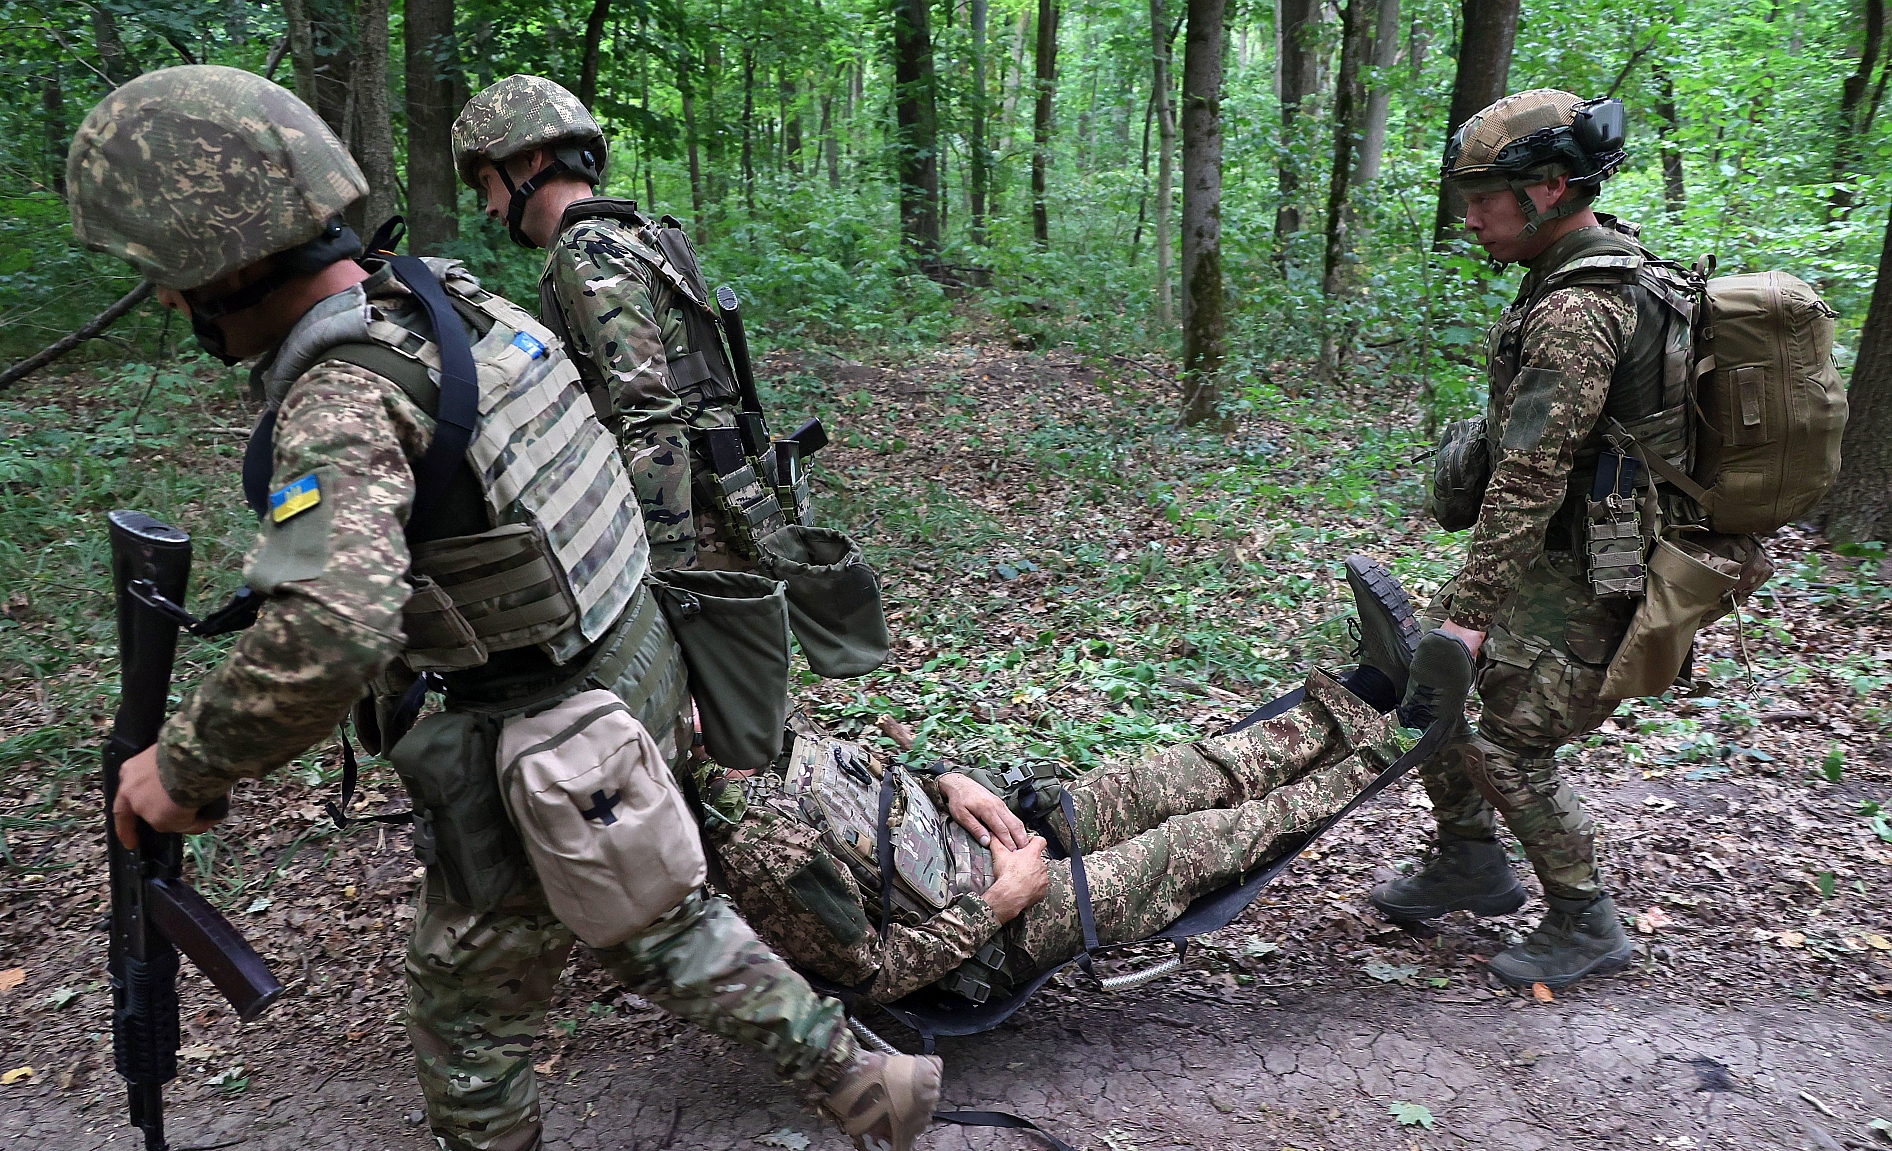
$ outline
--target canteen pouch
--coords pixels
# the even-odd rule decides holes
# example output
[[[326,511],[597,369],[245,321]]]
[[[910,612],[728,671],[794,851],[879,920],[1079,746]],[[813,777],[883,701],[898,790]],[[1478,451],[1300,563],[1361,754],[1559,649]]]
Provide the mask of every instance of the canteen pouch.
[[[877,579],[856,541],[838,530],[791,525],[769,535],[761,541],[759,562],[763,569],[785,584],[789,623],[813,672],[825,678],[837,679],[861,676],[880,666],[887,658],[890,642]]]
[[[1659,695],[1674,683],[1701,627],[1725,614],[1743,575],[1743,562],[1713,554],[1690,541],[1658,538],[1646,566],[1646,592],[1606,673],[1600,698],[1619,699]]]
[[[451,709],[424,717],[388,752],[389,760],[413,801],[415,850],[424,863],[443,880],[446,892],[455,904],[479,913],[490,912],[531,878],[526,854],[507,812],[493,770],[497,726],[492,719]]]
[[[1476,524],[1493,466],[1493,459],[1484,417],[1456,421],[1446,427],[1435,453],[1432,484],[1427,496],[1427,509],[1444,530],[1459,532]]]
[[[674,909],[705,882],[706,862],[692,813],[655,741],[622,700],[610,691],[594,688],[539,711],[506,719],[499,735],[497,785],[555,915],[595,949],[617,945]]]
[[[683,652],[708,754],[728,770],[758,770],[774,762],[781,754],[788,709],[789,649],[785,584],[760,575],[731,571],[673,570],[651,577],[659,602]]]

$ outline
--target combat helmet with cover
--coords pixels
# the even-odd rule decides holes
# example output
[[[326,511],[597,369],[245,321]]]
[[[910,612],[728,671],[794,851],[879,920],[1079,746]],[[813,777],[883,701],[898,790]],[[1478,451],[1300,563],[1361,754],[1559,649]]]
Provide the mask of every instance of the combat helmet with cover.
[[[1624,161],[1625,117],[1622,101],[1612,98],[1586,100],[1557,89],[1535,89],[1504,97],[1469,118],[1449,139],[1442,167],[1442,179],[1464,192],[1512,190],[1526,219],[1525,236],[1533,235],[1544,223],[1579,212]],[[1580,193],[1546,211],[1539,211],[1524,189],[1559,175],[1565,176]]]
[[[148,72],[115,89],[89,113],[74,136],[66,166],[74,236],[88,248],[124,259],[155,286],[183,291],[203,288],[244,267],[277,256],[268,275],[212,299],[191,300],[192,327],[206,350],[231,364],[214,319],[251,307],[295,276],[309,274],[361,253],[359,238],[340,219],[343,211],[367,194],[368,185],[358,165],[320,117],[290,92],[253,73],[222,66],[190,65]]]
[[[606,165],[606,143],[601,129],[583,103],[565,87],[542,77],[517,74],[492,84],[469,101],[452,126],[452,145],[458,174],[467,185],[478,190],[480,165],[492,162],[510,194],[507,217],[508,232],[515,243],[527,248],[538,247],[521,229],[526,203],[551,177],[568,172],[579,176],[595,187],[603,183]],[[551,151],[554,158],[522,182],[515,184],[504,161],[542,147]]]

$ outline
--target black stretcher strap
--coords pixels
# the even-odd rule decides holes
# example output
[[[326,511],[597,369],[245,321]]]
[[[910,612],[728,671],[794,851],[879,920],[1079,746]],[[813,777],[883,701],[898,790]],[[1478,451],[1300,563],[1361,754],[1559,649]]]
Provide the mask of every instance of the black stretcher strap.
[[[881,945],[885,948],[890,927],[893,883],[893,850],[890,823],[894,791],[894,771],[889,768],[883,772],[879,794],[876,846],[880,888],[879,894],[881,907],[879,928]]]
[[[413,822],[413,811],[387,813],[355,819],[347,815],[346,810],[352,803],[358,780],[358,761],[344,725],[337,730],[342,750],[341,799],[339,805],[333,800],[325,801],[326,810],[338,829],[345,828],[352,823],[404,824]],[[433,673],[425,673],[406,689],[390,719],[388,732],[384,733],[383,748],[390,749],[411,729],[427,694],[435,685]]]
[[[1011,1129],[1028,1131],[1040,1137],[1055,1151],[1075,1151],[1071,1146],[1045,1130],[1030,1120],[1009,1113],[993,1111],[959,1111],[938,1113],[933,1116],[934,1122],[961,1126]]]
[[[1094,966],[1093,953],[1099,946],[1087,875],[1075,825],[1073,802],[1067,789],[1059,787],[1059,804],[1067,830],[1070,869],[1074,899],[1082,933],[1083,949],[1077,961],[1086,973],[1094,979],[1098,978]]]

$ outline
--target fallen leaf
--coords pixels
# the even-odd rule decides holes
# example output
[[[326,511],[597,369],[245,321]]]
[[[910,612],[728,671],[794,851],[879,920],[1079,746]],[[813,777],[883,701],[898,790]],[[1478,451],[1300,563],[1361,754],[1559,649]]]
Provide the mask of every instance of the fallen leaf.
[[[1532,995],[1536,1001],[1544,1003],[1554,1002],[1554,995],[1547,985],[1541,982],[1532,983]]]
[[[213,1045],[205,1044],[199,1044],[180,1048],[178,1052],[179,1057],[191,1061],[202,1061],[210,1059],[219,1053],[219,1048]]]
[[[62,987],[49,994],[43,1002],[54,1010],[59,1010],[64,1008],[80,997],[81,993],[70,988]]]
[[[25,980],[25,968],[15,968],[0,970],[0,992],[7,991],[20,985]]]
[[[1377,980],[1390,983],[1403,981],[1417,974],[1420,968],[1413,965],[1395,965],[1380,961],[1372,961],[1363,966],[1365,973]]]
[[[245,914],[255,914],[267,910],[272,904],[272,900],[266,896],[261,896],[254,899],[245,909]]]
[[[549,1075],[553,1074],[559,1061],[563,1057],[559,1054],[555,1054],[545,1061],[534,1065],[534,1069],[538,1074]]]
[[[1646,935],[1653,935],[1657,930],[1674,925],[1675,921],[1660,905],[1652,905],[1643,913],[1635,916],[1635,924],[1639,932]]]
[[[1806,937],[1803,933],[1795,931],[1789,931],[1778,934],[1776,941],[1782,948],[1799,948],[1805,945]]]
[[[805,1151],[811,1145],[808,1137],[790,1128],[784,1127],[774,1132],[756,1137],[754,1142],[766,1146],[785,1149],[783,1151]]]
[[[1388,1109],[1397,1123],[1403,1126],[1421,1126],[1429,1130],[1434,1128],[1434,1117],[1428,1108],[1422,1105],[1403,1102],[1393,1102]]]
[[[1868,934],[1863,937],[1865,943],[1870,947],[1880,950],[1892,950],[1892,940],[1888,940],[1885,936],[1877,934]]]
[[[10,1086],[14,1084],[33,1077],[35,1073],[33,1066],[22,1066],[0,1074],[0,1085]]]
[[[906,725],[890,716],[883,715],[875,722],[878,729],[904,751],[911,750],[916,738],[911,729]]]

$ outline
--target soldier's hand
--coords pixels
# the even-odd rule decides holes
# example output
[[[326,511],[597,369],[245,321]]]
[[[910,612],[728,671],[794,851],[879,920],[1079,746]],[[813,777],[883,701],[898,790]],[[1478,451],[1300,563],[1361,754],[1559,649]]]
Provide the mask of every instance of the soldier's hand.
[[[983,897],[1000,923],[1006,923],[1044,898],[1048,890],[1048,870],[1043,857],[1047,841],[1036,835],[1029,835],[1024,848],[1013,850],[998,842],[992,844],[995,878],[993,886],[986,891]]]
[[[947,773],[938,777],[937,782],[952,817],[983,846],[993,846],[993,841],[1013,849],[1024,849],[1028,839],[1025,825],[1000,798],[967,776],[959,773]]]
[[[114,828],[121,843],[130,850],[137,847],[136,821],[140,818],[161,833],[201,833],[213,826],[213,821],[202,817],[197,809],[181,806],[174,802],[159,780],[155,744],[127,760],[120,768],[118,789],[113,810]]]

